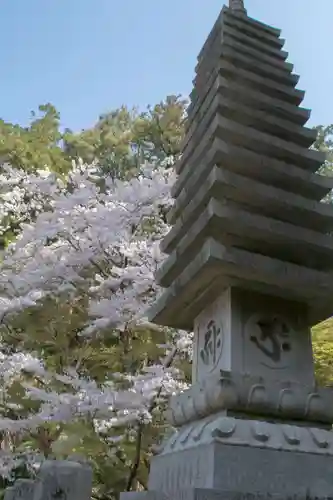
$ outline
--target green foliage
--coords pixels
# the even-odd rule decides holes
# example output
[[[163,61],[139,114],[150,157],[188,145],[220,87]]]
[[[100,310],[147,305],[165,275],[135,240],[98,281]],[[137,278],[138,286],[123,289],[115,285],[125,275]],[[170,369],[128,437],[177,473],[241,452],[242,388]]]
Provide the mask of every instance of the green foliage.
[[[59,130],[60,118],[59,114],[51,104],[39,105],[39,116],[33,112],[30,124],[26,127],[16,125],[0,120],[0,157],[1,161],[7,161],[13,166],[32,172],[38,169],[47,169],[62,174],[67,172],[71,165],[70,159],[64,152],[61,146],[62,135]]]
[[[15,319],[10,327],[3,327],[0,331],[3,346],[7,345],[10,352],[30,352],[44,360],[48,370],[61,373],[64,368],[71,367],[76,368],[80,376],[102,383],[113,379],[113,373],[137,374],[145,367],[156,362],[164,352],[156,344],[164,344],[170,340],[168,331],[151,331],[147,328],[142,328],[138,331],[129,328],[120,336],[109,330],[102,332],[92,341],[87,342],[84,336],[78,335],[87,322],[87,296],[80,289],[76,296],[64,294],[61,298],[47,298],[40,308],[34,308],[26,311]],[[83,455],[94,465],[94,490],[96,497],[110,500],[116,498],[113,493],[126,490],[131,470],[136,460],[138,437],[140,432],[139,464],[133,483],[133,488],[144,488],[147,483],[149,463],[153,447],[161,438],[166,428],[163,413],[166,403],[162,400],[157,402],[152,422],[141,425],[125,426],[97,431],[91,419],[80,417],[62,425],[42,425],[37,432],[31,432],[16,446],[16,450],[39,450],[45,457],[64,458],[73,454]],[[1,412],[5,416],[14,416],[9,412],[13,404],[22,406],[20,410],[15,409],[15,418],[38,412],[41,403],[23,397],[22,380],[43,389],[54,390],[59,393],[69,388],[54,382],[51,387],[37,377],[31,378],[29,374],[22,375],[7,389],[6,396]],[[122,439],[113,446],[111,439],[122,435]],[[115,445],[118,453],[111,452]]]
[[[313,330],[313,349],[315,362],[316,376],[317,381],[320,385],[329,386],[333,386],[333,319],[331,318],[316,326]]]
[[[177,157],[180,152],[181,141],[184,133],[186,100],[181,100],[178,96],[168,96],[164,101],[140,113],[135,109],[130,110],[125,106],[100,116],[99,120],[93,128],[85,130],[78,134],[74,134],[67,130],[64,137],[66,153],[72,158],[82,158],[84,162],[90,163],[95,160],[102,166],[104,173],[118,178],[135,174],[145,159],[157,158],[163,160],[171,156]]]
[[[333,174],[333,124],[327,126],[319,126],[315,127],[318,133],[316,143],[315,141],[314,147],[319,150],[326,154],[326,161],[321,171],[321,173],[325,175],[332,176]]]
[[[313,349],[315,361],[316,375],[317,382],[328,387],[333,385],[333,318],[330,318],[313,328]],[[327,159],[321,173],[325,175],[333,176],[333,124],[328,126],[320,126],[316,127],[318,134],[317,140],[314,146],[317,149],[326,153]],[[328,202],[332,202],[331,194],[326,201]]]

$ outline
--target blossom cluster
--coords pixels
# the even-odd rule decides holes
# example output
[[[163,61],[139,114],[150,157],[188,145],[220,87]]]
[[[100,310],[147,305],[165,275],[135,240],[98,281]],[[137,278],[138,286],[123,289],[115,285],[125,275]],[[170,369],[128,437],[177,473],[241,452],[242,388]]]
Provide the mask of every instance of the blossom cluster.
[[[158,329],[157,325],[150,325],[145,318],[145,311],[160,293],[154,279],[154,274],[164,257],[159,250],[159,241],[169,229],[164,216],[171,203],[170,189],[174,181],[173,169],[144,164],[138,176],[126,181],[101,177],[98,166],[77,164],[64,181],[45,171],[31,176],[7,167],[3,172],[3,185],[10,185],[15,196],[2,195],[2,216],[17,212],[22,219],[18,237],[4,250],[0,267],[0,318],[3,328],[10,328],[14,318],[29,309],[43,307],[45,298],[84,294],[88,299],[88,320],[79,334],[88,342],[105,329],[122,334],[127,328],[148,329]],[[30,353],[3,354],[0,358],[0,379],[8,384],[23,371],[43,380],[44,387],[32,382],[22,382],[27,399],[40,402],[38,412],[15,420],[5,417],[0,420],[0,430],[19,431],[36,428],[46,422],[69,422],[73,419],[93,415],[95,427],[101,432],[111,426],[120,426],[140,418],[149,421],[151,402],[155,395],[171,394],[184,387],[170,361],[177,351],[190,346],[191,336],[182,331],[170,336],[175,342],[165,345],[166,355],[136,374],[118,374],[130,383],[127,389],[120,390],[114,381],[117,374],[103,384],[98,384],[91,378],[81,376],[74,367],[66,367],[58,373],[48,371],[42,360]],[[54,382],[61,383],[63,388],[60,393],[55,390]]]

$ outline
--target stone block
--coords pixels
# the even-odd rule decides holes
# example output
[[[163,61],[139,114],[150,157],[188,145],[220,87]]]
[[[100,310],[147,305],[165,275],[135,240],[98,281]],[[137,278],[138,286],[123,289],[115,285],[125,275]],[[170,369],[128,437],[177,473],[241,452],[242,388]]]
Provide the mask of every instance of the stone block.
[[[255,495],[251,495],[234,492],[209,489],[188,488],[190,489],[182,489],[172,492],[167,495],[157,491],[122,493],[120,496],[120,500],[267,500],[267,496],[259,494]],[[269,499],[271,500],[286,500],[285,497],[274,496]],[[295,498],[294,500],[299,500]]]
[[[224,205],[252,213],[291,224],[298,227],[325,234],[331,232],[333,228],[333,206],[308,199],[290,192],[275,188],[215,166],[210,172],[199,190],[188,189],[184,188],[177,198],[168,218],[174,225],[170,231],[161,242],[163,252],[170,253],[185,235],[194,222],[204,211],[208,204],[210,199],[214,198]],[[311,217],[311,219],[304,219],[304,217]],[[331,240],[327,239],[327,243]]]
[[[215,55],[221,56],[221,45],[223,40],[223,36],[228,36],[253,48],[258,50],[262,53],[281,61],[285,61],[288,56],[288,52],[281,50],[281,48],[274,47],[266,43],[261,39],[257,39],[236,27],[228,25],[225,21],[222,21],[219,29],[215,34],[214,38],[211,39],[209,50],[204,56],[200,58],[200,62],[196,65],[195,70],[196,73],[200,73],[205,67],[211,66],[214,60],[216,64]]]
[[[218,114],[243,126],[251,128],[285,141],[292,143],[297,147],[302,147],[307,148],[311,146],[316,138],[313,130],[293,124],[286,120],[273,115],[268,111],[261,111],[256,109],[241,102],[241,96],[238,101],[235,91],[233,99],[228,96],[224,96],[218,91],[213,98],[209,100],[211,96],[207,96],[207,107],[202,109],[202,115],[198,116],[189,130],[184,143],[184,153],[195,144],[199,143],[202,136],[209,125]]]
[[[222,447],[227,446],[244,447],[303,454],[311,454],[315,456],[333,457],[333,434],[330,426],[322,427],[315,423],[297,422],[291,422],[283,419],[275,421],[272,415],[270,419],[265,420],[250,416],[245,413],[230,412],[231,417],[227,411],[221,411],[204,418],[188,423],[179,428],[174,434],[167,439],[161,448],[160,454],[152,460],[156,463],[161,462],[165,459],[174,457],[178,453],[183,453],[188,450],[203,449],[218,443]],[[257,386],[251,397],[260,399],[263,395],[261,387]],[[188,482],[184,487],[196,486],[200,488],[204,484],[199,482],[194,483]],[[193,469],[189,475],[189,479],[193,478]],[[214,487],[211,482],[204,487]]]
[[[235,373],[243,373],[260,376],[268,381],[272,380],[297,381],[310,386],[314,386],[314,377],[311,334],[305,318],[307,317],[307,308],[294,302],[234,288],[229,288],[219,297],[196,317],[194,321],[194,349],[192,371],[192,382],[200,382],[213,375],[218,376],[221,371]],[[259,397],[263,397],[262,387],[258,383]]]
[[[275,494],[271,494],[269,495],[258,492],[254,494],[246,493],[241,493],[233,491],[206,489],[193,488],[189,489],[183,489],[175,491],[167,495],[157,491],[136,492],[121,494],[120,499],[123,500],[333,500],[329,497],[314,497],[309,494],[295,495],[290,496]]]
[[[273,47],[277,49],[282,49],[285,44],[285,39],[275,36],[268,33],[263,30],[259,30],[251,24],[245,22],[250,18],[243,19],[236,17],[231,17],[228,12],[223,18],[225,25],[228,25],[240,31],[257,40],[262,41],[267,45]]]
[[[333,258],[333,238],[301,227],[248,212],[234,207],[227,202],[223,204],[211,199],[205,209],[196,217],[196,212],[193,212],[192,226],[190,226],[187,233],[182,238],[181,224],[182,218],[178,219],[177,223],[164,240],[166,246],[161,248],[171,252],[157,271],[156,276],[157,282],[164,287],[170,286],[183,270],[185,265],[193,259],[208,237],[212,237],[218,242],[227,246],[238,248],[263,255],[322,271],[331,271]],[[178,245],[177,238],[181,238]],[[175,228],[180,230],[173,232]]]
[[[34,500],[35,484],[34,480],[26,479],[19,479],[15,481],[14,486],[6,488],[4,498],[4,500]]]
[[[216,242],[220,243],[228,247],[240,248],[252,253],[278,259],[284,262],[296,264],[314,270],[331,272],[332,266],[333,241],[332,236],[328,236],[282,222],[257,215],[253,215],[230,206],[221,204],[212,199],[206,208],[173,251],[165,260],[156,273],[156,280],[162,287],[168,287],[178,278],[187,264],[195,257],[209,237],[214,238]]]
[[[227,44],[225,39],[221,56],[233,62],[238,66],[273,80],[281,83],[296,86],[299,81],[300,76],[278,68],[277,68],[272,65],[265,62],[259,61],[255,62],[254,58],[250,59],[247,55],[240,53],[235,46],[235,44]]]
[[[321,203],[281,189],[269,186],[258,181],[215,166],[208,175],[206,180],[199,190],[183,189],[177,198],[170,212],[170,218],[174,226],[162,242],[163,251],[169,253],[186,233],[193,221],[204,211],[211,197],[226,205],[241,209],[250,213],[264,216],[324,234],[331,232],[333,228],[333,207],[328,204]],[[313,218],[310,220],[304,220],[304,216]],[[179,235],[174,241],[175,234]],[[177,221],[178,217],[182,220]]]
[[[169,496],[161,492],[157,491],[146,491],[142,492],[125,492],[120,494],[120,500],[171,500]],[[177,496],[173,494],[172,493],[172,498],[173,500],[177,500]]]
[[[325,431],[322,437],[327,436],[330,443],[332,434],[326,434],[327,430],[330,432],[333,420],[333,408],[332,403],[333,389],[320,387],[315,383],[308,385],[300,381],[284,380],[283,376],[275,378],[271,377],[265,378],[260,375],[253,375],[232,371],[222,371],[219,373],[209,374],[200,381],[195,382],[190,388],[181,393],[171,397],[166,415],[167,421],[174,427],[184,427],[200,420],[220,412],[226,415],[241,415],[255,418],[259,415],[267,419],[276,419],[280,422],[298,422],[299,425],[304,424],[315,427],[321,426]],[[314,366],[311,358],[310,369]],[[237,350],[241,351],[240,345]],[[173,447],[175,444],[172,438]],[[323,450],[327,449],[323,446]]]
[[[213,93],[218,91],[224,95],[231,98],[237,95],[241,100],[240,102],[267,112],[298,125],[304,125],[309,118],[310,114],[309,110],[297,107],[302,102],[305,92],[275,82],[245,70],[238,70],[234,64],[228,61],[221,59],[219,63],[205,83],[200,91],[200,97],[191,103],[188,110],[189,116],[189,124],[187,130],[191,127],[192,123],[200,112],[201,106],[209,93],[211,101],[214,97]],[[195,87],[194,92],[199,95],[198,88]]]
[[[92,471],[89,466],[70,461],[61,461],[55,460],[53,461],[46,461],[42,466],[37,478],[33,500],[52,500],[55,498],[65,498],[71,500],[90,500],[92,488]]]
[[[331,310],[330,295],[333,291],[333,285],[330,273],[318,271],[257,254],[252,253],[236,248],[228,248],[218,243],[211,238],[207,238],[204,244],[192,261],[186,265],[183,271],[173,283],[160,297],[152,308],[148,312],[150,320],[158,324],[188,330],[193,330],[194,320],[200,312],[213,302],[230,286],[235,286],[308,304],[309,308],[307,321],[309,325],[314,325],[330,316]]]
[[[245,69],[239,68],[235,69],[237,66],[232,62],[223,58],[219,58],[213,68],[204,75],[197,75],[193,81],[194,87],[190,95],[191,102],[188,108],[189,121],[192,122],[193,118],[200,107],[205,97],[211,89],[215,82],[216,77],[218,76],[229,81],[229,85],[223,85],[229,87],[229,92],[232,92],[233,85],[236,85],[236,92],[244,94],[242,87],[248,88],[255,93],[251,95],[251,99],[246,100],[246,91],[243,97],[245,103],[257,102],[270,103],[270,107],[277,108],[290,104],[294,105],[292,107],[288,106],[284,109],[284,115],[280,114],[281,118],[287,118],[297,124],[303,125],[309,117],[310,111],[298,110],[293,107],[295,106],[299,106],[304,98],[305,92],[289,85],[285,85]],[[274,101],[267,101],[264,96],[269,96],[281,100],[274,105]],[[278,114],[278,111],[271,112]],[[263,98],[260,97],[263,93]]]
[[[226,490],[245,495],[266,495],[266,498],[275,495],[286,498],[293,498],[297,496],[305,498],[333,498],[333,478],[331,472],[333,465],[333,459],[331,455],[272,449],[265,448],[266,432],[261,433],[258,428],[258,436],[262,441],[262,446],[255,447],[239,445],[228,445],[217,440],[207,445],[198,446],[185,450],[156,457],[152,460],[149,490],[161,491],[167,495],[174,494],[173,498],[177,498],[175,493],[179,490],[187,488]],[[226,428],[224,432],[231,432],[231,428]]]
[[[211,46],[212,46],[217,38],[221,38],[222,29],[223,17],[223,11],[221,11],[204,43],[197,57],[198,63],[209,54]]]
[[[235,13],[228,7],[224,6],[222,10],[222,14],[232,21],[237,22],[235,21],[240,21],[243,28],[251,26],[253,28],[261,32],[261,33],[268,34],[274,38],[280,36],[281,30],[272,26],[257,20],[248,16],[239,16]]]
[[[200,62],[209,52],[217,37],[220,37],[222,31],[222,27],[225,23],[243,33],[249,34],[250,36],[267,44],[275,48],[282,48],[285,42],[284,40],[279,38],[281,31],[266,24],[258,21],[247,16],[240,16],[231,11],[228,7],[223,8],[218,17],[203,46],[198,55],[198,61]]]
[[[250,58],[254,58],[265,63],[270,64],[279,69],[291,72],[293,68],[292,64],[285,62],[285,60],[287,53],[273,49],[266,45],[247,36],[243,33],[224,25],[218,37],[217,35],[210,47],[209,52],[206,57],[202,58],[195,69],[197,74],[196,81],[199,81],[217,65],[222,54],[224,45],[231,47]]]
[[[315,173],[325,161],[326,155],[320,151],[310,150],[296,145],[291,142],[284,140],[261,131],[255,130],[220,115],[216,114],[213,120],[204,133],[199,143],[190,142],[184,150],[181,162],[177,163],[175,167],[178,174],[180,173],[188,161],[195,162],[200,162],[210,146],[215,137],[219,137],[224,141],[264,155],[270,156],[275,159],[284,161],[308,170]]]
[[[319,201],[329,193],[333,187],[333,178],[327,177],[312,173],[300,168],[282,161],[272,159],[267,156],[227,143],[218,138],[214,138],[207,153],[199,164],[194,164],[191,162],[186,163],[171,190],[172,197],[178,197],[183,189],[197,191],[208,176],[215,165],[263,183],[267,185],[271,185],[290,193],[296,193],[310,200]],[[171,210],[168,215],[168,219],[169,223],[174,223],[175,210]]]
[[[224,22],[223,27],[222,33],[232,37],[239,41],[259,50],[264,53],[272,57],[282,60],[286,60],[288,57],[288,52],[272,46],[267,44],[262,40],[257,39],[251,36],[247,33],[242,30],[238,29],[234,26],[230,26]]]
[[[242,96],[241,101],[245,104],[251,105],[263,111],[266,111],[279,117],[299,125],[303,125],[309,117],[309,111],[296,109],[295,107],[300,105],[304,98],[305,92],[287,85],[281,84],[261,76],[249,71],[238,68],[231,62],[220,58],[210,73],[197,84],[197,79],[193,79],[195,87],[190,95],[192,101],[188,109],[190,125],[195,118],[208,94],[212,92],[212,88],[217,90],[222,87],[220,91],[223,95],[231,97],[235,95]],[[247,95],[247,90],[251,90],[251,94]],[[268,98],[278,99],[276,101]]]
[[[276,70],[283,72],[292,73],[294,65],[283,60],[275,58],[256,48],[252,47],[248,44],[244,43],[244,41],[239,41],[234,38],[229,36],[227,32],[223,32],[223,43],[231,47],[236,51],[244,55],[254,64],[258,62],[269,65]]]
[[[261,154],[299,166],[303,165],[313,172],[317,171],[325,160],[324,154],[293,143],[289,140],[290,136],[286,129],[279,127],[279,119],[275,127],[273,117],[264,121],[257,118],[257,112],[253,113],[252,120],[250,110],[246,114],[246,108],[239,107],[241,113],[232,115],[233,104],[229,103],[227,108],[222,108],[223,103],[219,96],[216,96],[211,106],[216,112],[204,118],[196,130],[194,135],[184,149],[184,154],[176,167],[179,174],[186,163],[190,161],[193,165],[201,162],[204,154],[216,136],[227,142]],[[299,141],[306,141],[308,144],[312,142],[312,138],[307,138],[299,132]]]

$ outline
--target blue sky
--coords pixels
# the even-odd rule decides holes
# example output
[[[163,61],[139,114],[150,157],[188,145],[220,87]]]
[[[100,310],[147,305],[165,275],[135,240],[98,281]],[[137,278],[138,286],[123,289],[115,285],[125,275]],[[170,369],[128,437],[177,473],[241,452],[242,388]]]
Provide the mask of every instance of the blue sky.
[[[196,57],[224,2],[218,0],[1,0],[0,49],[1,84],[0,118],[23,124],[27,122],[31,111],[41,103],[51,102],[61,111],[62,125],[77,130],[92,125],[100,114],[123,104],[143,106],[159,101],[168,94],[177,93],[186,94],[190,93]],[[287,42],[285,47],[290,53],[289,60],[295,64],[295,71],[301,75],[299,87],[307,91],[305,105],[313,109],[311,124],[333,123],[333,100],[330,92],[333,87],[333,66],[330,46],[333,14],[333,0],[245,0],[249,15],[282,29]]]

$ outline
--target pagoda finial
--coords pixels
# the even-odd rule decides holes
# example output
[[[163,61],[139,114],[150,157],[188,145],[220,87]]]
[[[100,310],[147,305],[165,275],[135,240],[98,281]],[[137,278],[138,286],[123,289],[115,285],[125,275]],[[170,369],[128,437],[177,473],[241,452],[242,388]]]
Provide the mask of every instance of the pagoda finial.
[[[239,13],[246,14],[247,12],[244,6],[244,0],[229,0],[229,8],[234,11]]]

